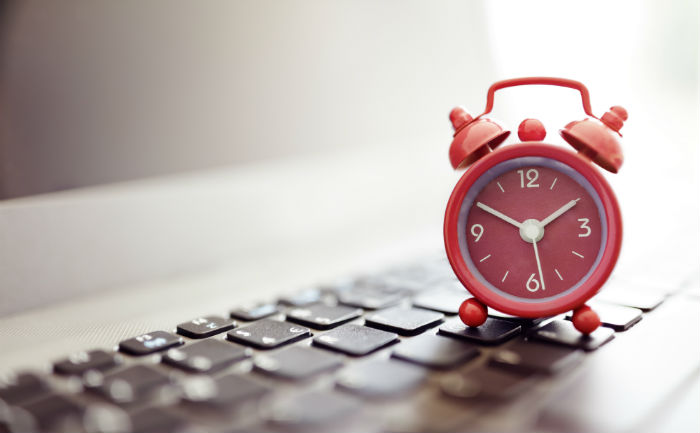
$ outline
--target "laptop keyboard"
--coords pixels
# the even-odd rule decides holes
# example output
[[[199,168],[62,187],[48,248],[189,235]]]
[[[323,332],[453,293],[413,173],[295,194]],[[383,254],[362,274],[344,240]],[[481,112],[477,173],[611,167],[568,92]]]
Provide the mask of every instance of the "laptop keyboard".
[[[480,328],[466,328],[456,315],[460,303],[469,296],[455,278],[446,260],[432,260],[304,291],[248,307],[232,307],[229,318],[218,315],[198,317],[173,325],[172,331],[152,330],[121,342],[115,350],[96,348],[60,359],[53,364],[53,374],[28,371],[18,372],[0,383],[0,431],[223,431],[265,431],[452,430],[458,426],[437,422],[429,425],[411,425],[411,418],[390,410],[392,403],[429,398],[436,417],[442,410],[458,414],[462,405],[475,412],[474,400],[487,409],[508,403],[547,378],[563,377],[587,360],[589,352],[601,350],[653,312],[667,297],[662,293],[625,290],[619,284],[593,301],[604,325],[588,337],[576,332],[566,314],[549,319],[525,320],[494,312]]]

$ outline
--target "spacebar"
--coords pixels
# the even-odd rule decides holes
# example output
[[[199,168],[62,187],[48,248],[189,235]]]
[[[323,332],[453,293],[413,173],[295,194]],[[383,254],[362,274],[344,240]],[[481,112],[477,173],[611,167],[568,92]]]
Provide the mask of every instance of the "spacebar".
[[[557,397],[552,399],[551,403],[543,412],[536,430],[574,431],[581,432],[622,431],[640,431],[655,408],[660,405],[697,372],[700,365],[700,351],[697,346],[700,336],[700,302],[694,297],[676,296],[669,299],[656,310],[646,315],[642,321],[627,332],[619,333],[614,341],[591,354],[581,375]]]

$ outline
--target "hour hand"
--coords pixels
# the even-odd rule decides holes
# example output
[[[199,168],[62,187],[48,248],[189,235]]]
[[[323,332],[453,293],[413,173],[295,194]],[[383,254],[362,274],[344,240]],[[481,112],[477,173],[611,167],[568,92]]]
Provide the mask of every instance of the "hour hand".
[[[507,222],[513,225],[518,228],[521,228],[522,224],[521,223],[494,209],[480,202],[476,202],[476,206],[485,211],[497,217],[502,220]]]
[[[550,223],[570,209],[576,205],[580,198],[570,201],[560,208],[544,219],[540,223],[541,227],[543,227]]]

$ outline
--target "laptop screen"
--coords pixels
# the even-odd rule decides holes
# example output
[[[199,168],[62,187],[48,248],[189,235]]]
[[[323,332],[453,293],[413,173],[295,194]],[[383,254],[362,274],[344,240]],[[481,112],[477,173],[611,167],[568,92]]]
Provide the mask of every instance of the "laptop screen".
[[[238,207],[225,200],[227,214],[208,185],[182,201],[153,187],[148,194],[105,194],[100,188],[77,194],[50,193],[143,179],[285,159],[300,160],[309,155],[378,148],[399,157],[406,147],[435,159],[422,176],[453,175],[446,155],[452,134],[447,112],[456,105],[465,105],[473,114],[482,111],[488,85],[506,77],[548,75],[576,79],[589,86],[594,113],[600,115],[612,105],[624,105],[631,115],[623,130],[625,163],[619,174],[610,178],[624,213],[625,241],[620,265],[659,271],[659,261],[640,264],[636,254],[662,244],[684,253],[661,264],[670,266],[681,260],[698,263],[698,40],[697,5],[656,3],[608,5],[582,10],[573,2],[543,2],[550,14],[526,15],[527,4],[517,1],[491,2],[395,2],[247,1],[197,4],[189,2],[100,2],[69,0],[62,2],[9,1],[0,3],[0,212],[1,314],[72,295],[196,269],[249,249],[262,235],[248,236],[247,225],[230,223],[236,217],[255,222],[277,210],[277,204],[260,193],[263,169],[241,192],[242,199],[258,198],[260,203]],[[492,115],[513,132],[524,117],[537,117],[548,126],[547,140],[565,147],[556,129],[584,117],[578,92],[539,86],[505,90],[498,94]],[[337,209],[341,224],[387,219],[388,212],[375,207],[383,198],[351,206],[344,201],[317,218],[326,223]],[[355,164],[383,183],[403,161],[354,160],[342,164]],[[309,190],[330,185],[324,172],[289,194],[290,204],[298,205],[297,197],[316,204]],[[430,199],[437,226],[446,201],[436,188],[402,198]],[[307,218],[285,234],[321,233]]]

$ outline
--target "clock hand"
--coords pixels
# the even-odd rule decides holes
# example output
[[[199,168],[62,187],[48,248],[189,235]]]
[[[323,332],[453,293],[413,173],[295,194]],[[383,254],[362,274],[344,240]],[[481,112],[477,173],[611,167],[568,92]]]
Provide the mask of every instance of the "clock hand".
[[[480,202],[476,202],[476,206],[489,213],[515,226],[516,227],[521,228],[522,224],[519,222],[492,208]]]
[[[546,288],[545,287],[545,283],[543,277],[541,264],[538,252],[537,243],[534,238],[532,238],[535,255],[540,281],[542,285],[542,288],[543,292]]]
[[[543,227],[550,223],[570,209],[577,204],[580,198],[570,201],[560,208],[544,219],[540,222],[540,226]]]

